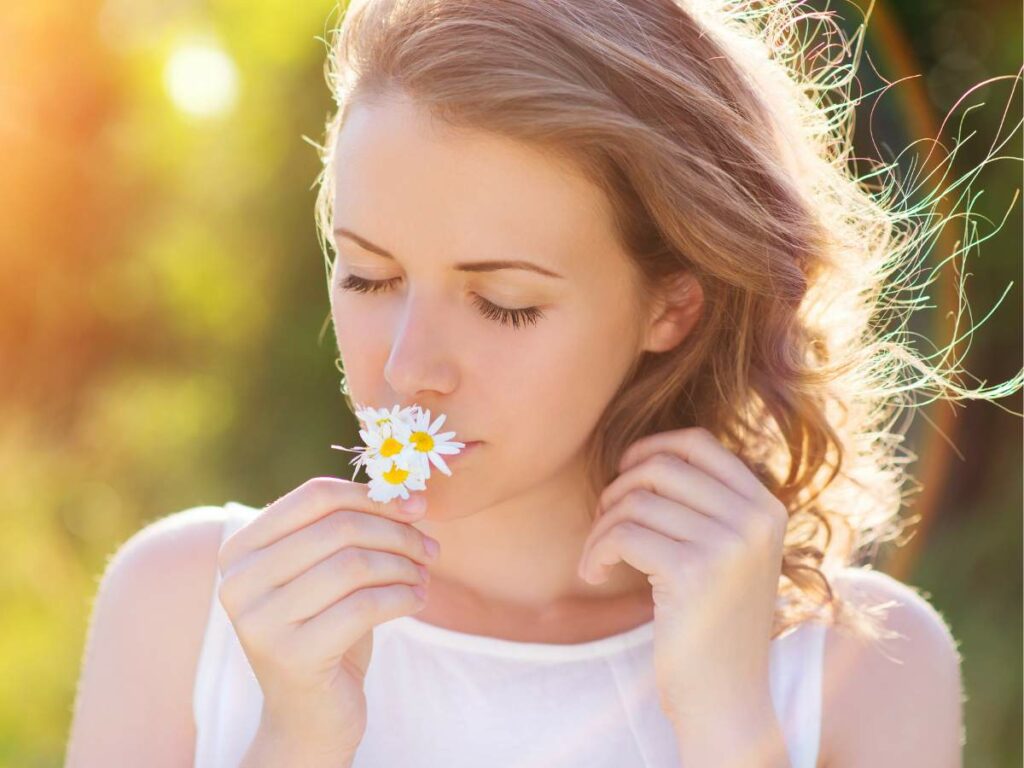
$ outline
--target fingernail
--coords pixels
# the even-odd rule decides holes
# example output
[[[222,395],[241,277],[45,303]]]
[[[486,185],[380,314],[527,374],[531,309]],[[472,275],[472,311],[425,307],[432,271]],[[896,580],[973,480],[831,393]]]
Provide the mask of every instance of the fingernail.
[[[426,595],[426,588],[422,585],[416,585],[412,587],[412,591],[418,596],[422,599],[425,599]]]
[[[439,542],[429,536],[425,536],[425,547],[431,558],[437,558],[440,548]]]
[[[421,512],[425,509],[426,501],[422,496],[411,496],[410,498],[402,501],[399,505],[399,510],[405,514],[417,514]]]

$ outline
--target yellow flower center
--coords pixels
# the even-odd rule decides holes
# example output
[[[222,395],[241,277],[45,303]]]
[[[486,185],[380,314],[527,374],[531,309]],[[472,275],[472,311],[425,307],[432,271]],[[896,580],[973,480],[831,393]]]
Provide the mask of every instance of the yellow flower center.
[[[416,450],[423,452],[430,452],[434,447],[434,442],[432,437],[429,433],[420,431],[412,433],[410,440],[410,442],[415,446]]]
[[[382,475],[385,481],[393,485],[398,485],[404,482],[409,475],[409,471],[402,469],[393,463],[391,468],[383,473]]]
[[[403,447],[402,443],[392,437],[387,437],[382,443],[379,452],[381,456],[388,457],[393,456],[401,452]]]

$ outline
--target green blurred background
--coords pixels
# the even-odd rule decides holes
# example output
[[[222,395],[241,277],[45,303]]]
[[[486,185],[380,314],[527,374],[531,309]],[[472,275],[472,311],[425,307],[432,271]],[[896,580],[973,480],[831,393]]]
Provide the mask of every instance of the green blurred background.
[[[354,421],[341,396],[313,209],[318,161],[315,148],[332,105],[323,77],[326,31],[340,16],[333,2],[106,0],[6,2],[0,13],[0,490],[0,765],[61,766],[91,604],[107,559],[125,539],[150,521],[186,507],[236,500],[260,507],[313,475],[349,476],[346,456],[328,445],[355,442]],[[921,588],[948,620],[961,645],[968,700],[966,766],[1021,766],[1022,706],[1021,419],[993,404],[935,405],[915,419],[909,443],[921,458],[911,469],[924,489],[909,511],[923,519],[909,545],[880,549],[877,566]],[[890,159],[912,140],[936,136],[941,119],[967,89],[991,76],[1016,74],[1022,62],[1020,3],[903,0],[873,9],[862,79],[875,88],[873,69],[899,84],[857,118],[857,155]],[[1007,296],[964,353],[965,369],[991,385],[1013,377],[1021,360],[1021,243],[1020,164],[1009,160],[989,167],[976,186],[986,192],[974,206],[984,234],[1008,216],[1002,229],[968,258],[966,288],[976,321]],[[1020,121],[1021,93],[1006,79],[972,93],[974,138],[962,149],[956,168],[965,170],[981,160],[1008,102],[1007,130]],[[948,342],[953,327],[938,289],[935,305],[913,321],[937,346]],[[1002,154],[1021,155],[1019,130]],[[1020,392],[999,404],[1020,413]],[[837,12],[856,20],[855,5],[835,4]],[[936,287],[955,285],[949,267]]]

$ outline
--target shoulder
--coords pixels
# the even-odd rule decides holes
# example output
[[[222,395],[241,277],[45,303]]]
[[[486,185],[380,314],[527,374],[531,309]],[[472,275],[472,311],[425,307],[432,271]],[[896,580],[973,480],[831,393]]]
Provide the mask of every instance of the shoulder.
[[[217,567],[217,556],[228,511],[222,506],[200,506],[175,512],[146,524],[121,545],[110,558],[102,578],[99,598],[156,614],[148,618],[172,626],[194,626],[195,621],[181,622],[187,619],[206,619]]]
[[[959,768],[963,740],[961,670],[958,643],[944,618],[920,591],[883,572],[849,566],[832,577],[832,587],[841,597],[878,615],[883,637],[875,639],[861,637],[840,626],[827,627],[823,677],[822,726],[823,764],[829,768],[864,765],[951,768]]]
[[[121,544],[109,558],[101,579],[93,610],[93,623],[106,620],[112,642],[146,641],[147,645],[172,642],[174,638],[186,635],[194,641],[205,626],[216,574],[217,558],[224,524],[229,512],[222,506],[200,506],[175,512],[147,523]],[[185,649],[177,642],[173,649],[179,656]],[[145,634],[130,637],[128,632],[137,628]],[[161,629],[173,630],[165,635]]]
[[[210,505],[184,509],[149,522],[122,544],[111,557],[104,573],[97,601],[103,600],[120,611],[117,617],[145,628],[150,642],[174,644],[164,649],[194,667],[210,608],[217,571],[217,560],[226,521],[238,512],[229,507]],[[177,669],[178,674],[191,670]]]
[[[194,744],[193,683],[211,602],[223,525],[230,512],[221,506],[204,506],[181,510],[146,524],[118,547],[107,562],[93,603],[68,746],[68,766],[99,764],[160,764],[153,750],[160,746],[160,759],[174,765],[191,761]]]

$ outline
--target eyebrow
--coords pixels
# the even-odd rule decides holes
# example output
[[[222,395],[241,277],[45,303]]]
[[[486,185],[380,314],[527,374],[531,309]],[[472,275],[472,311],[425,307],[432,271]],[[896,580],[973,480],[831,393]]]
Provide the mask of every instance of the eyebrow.
[[[507,269],[518,269],[532,271],[546,276],[564,279],[564,276],[528,261],[522,260],[491,260],[493,261],[463,262],[454,264],[456,270],[467,272],[489,272]],[[334,234],[347,238],[366,250],[377,254],[388,259],[395,260],[394,256],[389,252],[381,247],[372,243],[351,231],[342,227],[334,228]]]

